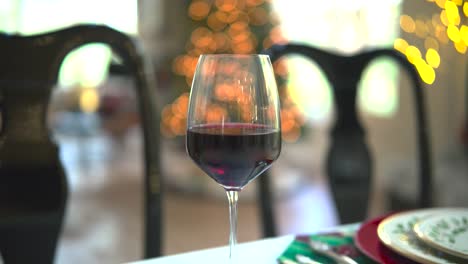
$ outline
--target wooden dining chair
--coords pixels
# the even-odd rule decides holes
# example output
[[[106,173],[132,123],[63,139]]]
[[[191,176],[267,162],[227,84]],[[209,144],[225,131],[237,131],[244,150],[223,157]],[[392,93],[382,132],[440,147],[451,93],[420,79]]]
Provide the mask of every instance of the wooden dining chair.
[[[6,264],[15,263],[53,263],[58,239],[61,231],[68,198],[67,178],[59,158],[59,147],[51,139],[51,135],[46,123],[46,115],[52,90],[57,80],[59,69],[64,58],[69,52],[82,45],[90,43],[101,43],[109,45],[122,60],[135,78],[143,138],[144,164],[144,258],[161,256],[162,220],[161,192],[162,180],[160,172],[159,133],[159,122],[156,110],[154,89],[152,75],[137,41],[125,34],[106,26],[96,25],[77,25],[63,29],[38,35],[25,36],[0,33],[0,105],[1,122],[0,133],[0,252]]]
[[[323,71],[331,86],[334,100],[336,115],[336,121],[330,132],[330,145],[326,162],[326,172],[331,191],[341,223],[359,222],[365,219],[367,212],[367,206],[371,191],[373,160],[378,157],[371,157],[366,140],[366,130],[357,116],[356,101],[357,88],[364,69],[375,59],[381,57],[388,57],[396,61],[410,76],[416,117],[416,130],[419,167],[419,176],[418,180],[419,188],[417,207],[428,207],[432,205],[432,177],[427,119],[424,103],[424,95],[420,78],[414,66],[403,56],[398,52],[392,49],[379,49],[364,51],[350,56],[342,55],[301,44],[290,43],[283,45],[276,45],[265,51],[270,57],[273,63],[285,55],[291,54],[300,55],[315,62]],[[266,237],[275,236],[277,232],[274,216],[274,203],[272,203],[272,194],[271,178],[266,175],[259,177],[258,191],[260,203],[263,232]]]

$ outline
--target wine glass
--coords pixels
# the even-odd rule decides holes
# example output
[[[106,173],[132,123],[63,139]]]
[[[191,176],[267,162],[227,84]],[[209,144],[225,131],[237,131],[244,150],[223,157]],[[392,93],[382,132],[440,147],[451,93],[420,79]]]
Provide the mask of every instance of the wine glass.
[[[193,81],[190,96],[188,112],[186,144],[188,154],[195,163],[207,174],[224,188],[228,197],[230,218],[229,257],[231,263],[235,262],[235,255],[237,220],[237,204],[239,192],[251,181],[271,166],[272,162],[278,158],[281,150],[281,136],[278,92],[270,60],[267,55],[249,55],[212,54],[200,56]]]

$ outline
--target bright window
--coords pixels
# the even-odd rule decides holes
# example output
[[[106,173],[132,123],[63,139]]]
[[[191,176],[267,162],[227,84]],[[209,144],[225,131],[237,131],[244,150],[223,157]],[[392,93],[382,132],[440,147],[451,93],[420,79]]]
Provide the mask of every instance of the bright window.
[[[378,1],[364,0],[356,1],[338,0],[328,1],[310,0],[294,1],[294,5],[289,0],[275,0],[274,5],[281,22],[281,28],[286,38],[291,41],[309,44],[336,52],[351,54],[365,48],[376,47],[392,47],[399,31],[398,25],[401,0],[386,0]],[[300,60],[292,58],[288,61],[291,74],[296,80],[289,84],[291,96],[301,108],[309,119],[318,121],[327,117],[331,111],[332,105],[332,96],[323,74],[317,67],[312,67],[304,59]],[[396,65],[388,61],[380,60],[372,65],[364,74],[362,90],[358,95],[359,108],[368,113],[383,117],[390,116],[395,112],[398,105],[397,74]]]
[[[121,0],[117,1],[109,0],[82,0],[78,1],[72,0],[2,0],[0,3],[0,31],[28,35],[50,31],[79,23],[87,23],[104,24],[126,33],[131,34],[137,34],[137,0]],[[95,87],[106,78],[107,67],[111,56],[111,52],[109,48],[103,45],[97,44],[91,44],[70,54],[63,63],[59,78],[59,82],[61,86],[67,86],[78,85],[88,87]]]

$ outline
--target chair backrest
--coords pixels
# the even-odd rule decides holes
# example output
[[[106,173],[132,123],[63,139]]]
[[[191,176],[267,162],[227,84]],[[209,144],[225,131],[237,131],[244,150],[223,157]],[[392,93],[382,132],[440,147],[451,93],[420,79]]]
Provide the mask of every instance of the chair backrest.
[[[350,56],[340,55],[309,46],[300,44],[289,43],[284,45],[276,45],[265,51],[274,62],[284,55],[291,54],[301,55],[315,62],[323,71],[326,77],[331,84],[336,112],[336,122],[330,132],[330,147],[326,162],[326,171],[341,223],[357,222],[365,219],[367,212],[367,206],[371,191],[373,159],[370,154],[365,138],[366,134],[365,128],[361,124],[357,115],[356,104],[356,98],[358,83],[365,68],[375,58],[384,56],[394,59],[410,76],[412,83],[414,103],[416,118],[416,129],[419,165],[419,190],[417,207],[427,207],[432,204],[431,197],[432,182],[429,141],[421,80],[415,68],[404,56],[392,49],[378,49],[366,51]],[[259,190],[264,236],[272,236],[276,235],[276,229],[272,203],[270,178],[265,175],[259,178]]]
[[[136,80],[136,92],[141,119],[144,153],[144,236],[144,257],[155,257],[161,255],[162,220],[160,159],[159,154],[159,116],[156,109],[152,72],[136,40],[118,31],[104,25],[77,25],[60,30],[32,36],[0,34],[0,84],[1,116],[0,153],[0,185],[8,189],[8,183],[17,182],[24,187],[29,184],[18,175],[33,175],[42,182],[47,183],[40,186],[54,185],[60,186],[51,190],[54,203],[58,204],[55,209],[63,216],[67,198],[67,181],[58,157],[57,147],[50,138],[46,122],[46,114],[52,89],[57,81],[60,66],[67,53],[82,45],[92,43],[101,43],[109,45],[121,58]],[[31,195],[22,197],[28,199],[27,203],[40,198]],[[60,219],[58,231],[62,223]]]

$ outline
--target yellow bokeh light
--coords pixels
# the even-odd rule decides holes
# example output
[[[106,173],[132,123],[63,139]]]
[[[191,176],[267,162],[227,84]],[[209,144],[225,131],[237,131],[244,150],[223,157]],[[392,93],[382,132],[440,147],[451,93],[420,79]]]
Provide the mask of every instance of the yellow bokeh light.
[[[442,10],[440,14],[440,19],[442,23],[444,26],[448,26],[449,24],[449,23],[446,11],[444,10]]]
[[[463,10],[465,17],[468,17],[468,2],[465,2],[463,5]]]
[[[410,33],[414,32],[415,30],[415,23],[413,19],[410,16],[406,15],[401,15],[400,18],[400,25],[403,31]]]
[[[426,51],[426,60],[429,65],[434,68],[438,68],[440,64],[440,57],[439,53],[435,50],[431,48]]]
[[[460,36],[463,41],[466,44],[464,45],[468,45],[468,26],[464,25],[460,28]]]
[[[421,53],[419,49],[416,47],[411,45],[407,47],[405,51],[405,54],[409,62],[413,63],[414,64],[417,59],[420,58],[421,58]]]
[[[432,84],[435,80],[435,72],[433,68],[426,63],[423,59],[419,58],[420,59],[416,59],[414,64],[415,64],[417,70],[420,75],[423,82],[428,84]]]
[[[415,25],[415,33],[418,37],[423,38],[425,38],[426,37],[428,32],[428,28],[424,21],[420,20],[416,20]]]
[[[424,44],[425,48],[428,49],[433,49],[437,51],[439,50],[439,45],[438,41],[435,38],[429,37],[425,39]]]
[[[433,24],[431,19],[427,19],[425,23],[427,31],[429,32],[426,32],[430,35],[434,32],[435,28],[435,26]]]
[[[460,22],[460,18],[458,8],[456,4],[454,2],[450,1],[446,1],[445,6],[446,13],[447,19],[449,24],[458,25]]]
[[[405,52],[408,46],[408,44],[406,40],[399,38],[397,38],[394,42],[394,49],[395,49],[402,53],[406,53]]]
[[[436,37],[441,43],[446,44],[447,44],[449,40],[446,32],[446,28],[444,26],[440,25],[441,26],[437,26],[435,30],[435,35]]]
[[[465,54],[467,49],[467,45],[463,42],[465,41],[461,41],[457,42],[454,42],[454,46],[457,51],[462,54]]]
[[[440,25],[440,14],[436,13],[432,15],[432,17],[431,22],[433,27],[435,28]]]
[[[437,0],[435,1],[436,3],[440,8],[444,8],[445,6],[445,4],[446,0]]]
[[[449,25],[447,28],[447,35],[449,39],[456,43],[456,42],[460,42],[461,39],[459,29],[455,26],[453,25]]]
[[[458,6],[462,6],[463,2],[463,0],[450,0],[453,2]]]
[[[99,96],[96,90],[97,89],[89,88],[84,88],[81,92],[79,100],[80,108],[83,112],[87,113],[91,113],[96,111],[98,108],[100,103]]]

